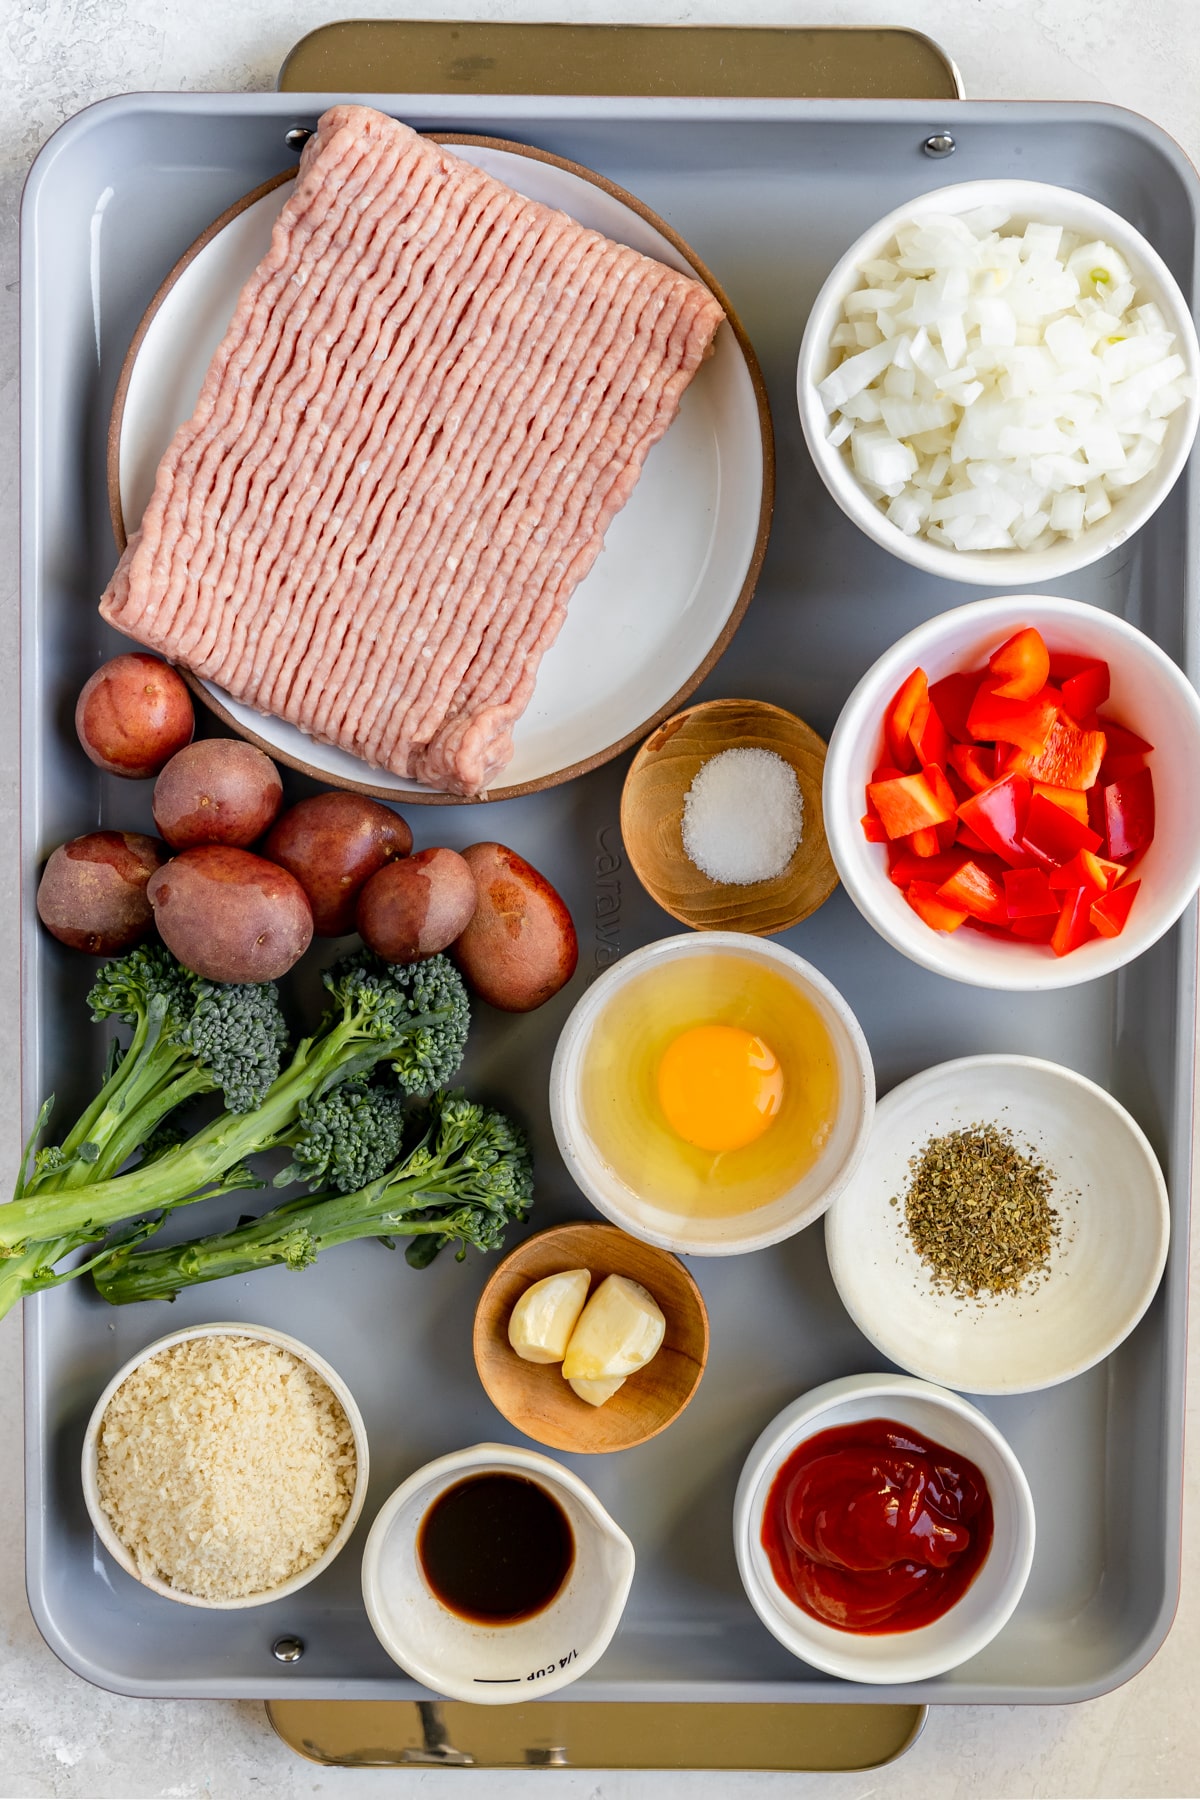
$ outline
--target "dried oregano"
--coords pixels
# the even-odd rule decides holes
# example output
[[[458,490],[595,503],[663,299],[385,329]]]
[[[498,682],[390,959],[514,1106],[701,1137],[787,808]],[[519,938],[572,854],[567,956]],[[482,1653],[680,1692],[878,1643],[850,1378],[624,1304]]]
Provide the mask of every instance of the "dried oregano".
[[[903,1202],[905,1220],[914,1249],[930,1269],[935,1286],[970,1297],[1012,1293],[1046,1270],[1053,1243],[1059,1233],[1059,1217],[1049,1198],[1056,1177],[1050,1169],[1020,1149],[1008,1129],[991,1123],[977,1123],[929,1141],[910,1162],[911,1180]]]

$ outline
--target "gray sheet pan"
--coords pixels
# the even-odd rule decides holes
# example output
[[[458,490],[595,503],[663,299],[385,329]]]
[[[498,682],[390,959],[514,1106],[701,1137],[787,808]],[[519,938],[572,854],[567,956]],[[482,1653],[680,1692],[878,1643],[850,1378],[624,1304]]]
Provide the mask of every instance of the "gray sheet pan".
[[[736,1577],[728,1520],[738,1469],[761,1426],[794,1395],[832,1376],[880,1366],[838,1305],[817,1229],[763,1254],[695,1265],[711,1311],[713,1355],[697,1401],[666,1436],[622,1457],[573,1460],[635,1539],[640,1563],[631,1603],[613,1646],[573,1699],[1047,1701],[1084,1699],[1123,1682],[1155,1652],[1178,1597],[1186,1286],[1196,995],[1196,911],[1123,975],[1060,993],[1025,997],[970,990],[919,971],[875,937],[842,893],[784,939],[839,984],[866,1027],[883,1091],[934,1060],[988,1050],[1040,1053],[1104,1083],[1138,1117],[1167,1168],[1175,1234],[1163,1288],[1133,1338],[1106,1364],[1050,1392],[981,1402],[1023,1459],[1038,1507],[1039,1541],[1031,1582],[1011,1624],[964,1668],[909,1689],[870,1689],[825,1678],[789,1657],[753,1616]],[[468,1321],[487,1268],[478,1257],[415,1274],[375,1244],[345,1248],[299,1278],[281,1270],[192,1292],[176,1303],[109,1311],[79,1282],[27,1307],[28,1589],[37,1624],[62,1660],[92,1682],[133,1695],[390,1698],[418,1695],[376,1645],[357,1591],[360,1544],[381,1500],[415,1465],[458,1444],[516,1437],[485,1400],[471,1368]],[[532,142],[601,170],[663,212],[724,281],[764,364],[776,423],[779,479],[775,527],[762,580],[743,627],[701,694],[756,695],[794,709],[825,734],[862,669],[911,624],[978,593],[917,575],[860,537],[822,492],[804,453],[793,401],[793,367],[808,304],[835,258],[870,221],[918,191],[950,181],[1014,173],[1075,186],[1116,208],[1149,235],[1189,295],[1195,292],[1197,178],[1175,145],[1149,123],[1113,108],[1079,105],[576,100],[390,97],[377,102],[421,127],[469,129]],[[104,442],[113,387],[132,330],[166,269],[223,207],[288,162],[284,131],[316,122],[321,96],[148,95],[109,100],[69,122],[39,155],[25,194],[22,233],[24,1113],[27,1128],[45,1091],[76,1105],[98,1076],[102,1034],[85,1023],[86,967],[36,930],[34,873],[52,845],[99,823],[148,824],[146,792],[98,775],[74,745],[70,716],[79,684],[118,641],[99,627],[93,604],[114,560],[105,502]],[[78,1457],[86,1415],[109,1375],[135,1348],[179,1324],[223,1317],[294,1330],[332,1360],[360,1399],[371,1437],[372,1487],[359,1533],[333,1570],[290,1601],[239,1615],[192,1612],[150,1595],[112,1566],[93,1541],[79,1492]],[[674,930],[624,866],[616,817],[624,760],[559,790],[486,809],[424,809],[412,822],[425,844],[499,837],[526,852],[564,892],[582,932],[582,965],[571,987],[536,1015],[505,1019],[481,1009],[465,1080],[524,1114],[539,1152],[537,1227],[586,1212],[553,1151],[544,1096],[553,1039],[577,993],[619,952]],[[1062,584],[1062,591],[1132,618],[1195,675],[1195,469],[1132,544]],[[949,125],[960,148],[946,163],[921,155],[923,138]],[[303,1660],[283,1669],[269,1648],[283,1632],[305,1639]],[[232,1201],[210,1208],[207,1225],[237,1214]]]

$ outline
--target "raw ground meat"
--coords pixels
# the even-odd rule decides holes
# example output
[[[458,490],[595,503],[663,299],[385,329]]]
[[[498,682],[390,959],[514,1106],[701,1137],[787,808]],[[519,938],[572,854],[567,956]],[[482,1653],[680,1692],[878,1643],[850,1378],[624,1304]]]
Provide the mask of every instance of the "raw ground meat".
[[[266,256],[244,288],[190,420],[178,430],[159,467],[154,494],[99,605],[110,624],[253,706],[387,770],[462,794],[483,792],[512,757],[512,728],[530,699],[540,660],[560,629],[571,593],[595,560],[608,524],[633,490],[648,451],[666,430],[724,315],[703,285],[528,199],[404,125],[366,107],[339,105],[326,112],[308,143]]]

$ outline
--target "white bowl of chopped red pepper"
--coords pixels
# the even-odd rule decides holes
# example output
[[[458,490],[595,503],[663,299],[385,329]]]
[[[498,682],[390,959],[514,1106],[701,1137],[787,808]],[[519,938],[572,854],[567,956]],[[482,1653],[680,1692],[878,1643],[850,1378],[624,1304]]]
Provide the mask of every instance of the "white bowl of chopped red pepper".
[[[810,1665],[849,1680],[894,1684],[929,1679],[957,1666],[980,1652],[1005,1625],[1021,1597],[1032,1563],[1035,1535],[1034,1500],[1012,1448],[988,1418],[956,1394],[904,1375],[866,1374],[832,1381],[799,1398],[767,1425],[744,1464],[734,1503],[734,1543],[741,1579],[760,1620],[787,1649]]]
[[[992,1055],[950,1060],[897,1085],[878,1105],[866,1156],[826,1217],[826,1248],[838,1294],[861,1332],[890,1360],[919,1376],[976,1394],[1022,1393],[1053,1386],[1095,1366],[1130,1334],[1149,1306],[1163,1273],[1169,1240],[1168,1192],[1154,1152],[1137,1123],[1111,1095],[1072,1069],[1021,1055]]]
[[[1135,626],[1094,606],[1061,597],[1018,595],[979,601],[936,616],[899,640],[868,670],[845,704],[830,740],[822,794],[826,831],[838,873],[859,911],[888,942],[920,965],[959,981],[996,989],[1035,990],[1071,986],[1114,971],[1152,945],[1174,924],[1200,886],[1200,698],[1173,659]]]

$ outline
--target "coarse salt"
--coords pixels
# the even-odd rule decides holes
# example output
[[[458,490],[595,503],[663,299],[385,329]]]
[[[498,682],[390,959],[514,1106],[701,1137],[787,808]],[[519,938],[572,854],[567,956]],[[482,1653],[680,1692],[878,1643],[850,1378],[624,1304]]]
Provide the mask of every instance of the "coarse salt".
[[[683,847],[690,861],[712,881],[734,885],[749,885],[777,877],[786,867],[803,836],[803,798],[793,769],[777,753],[755,748],[731,748],[704,762],[687,792],[682,821]]]

